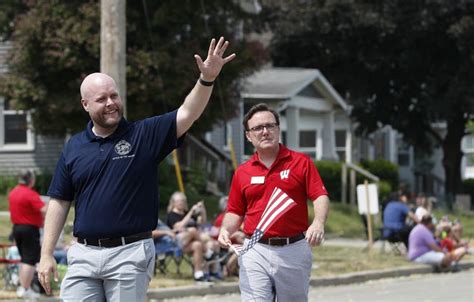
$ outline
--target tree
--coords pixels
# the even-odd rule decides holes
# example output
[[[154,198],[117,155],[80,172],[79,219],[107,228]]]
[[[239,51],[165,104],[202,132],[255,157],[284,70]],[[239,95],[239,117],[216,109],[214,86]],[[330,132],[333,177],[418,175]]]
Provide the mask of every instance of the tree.
[[[233,114],[236,107],[235,98],[238,79],[259,66],[265,58],[263,48],[257,43],[239,39],[241,25],[251,26],[251,15],[244,13],[239,6],[223,0],[209,2],[180,0],[176,1],[127,1],[127,85],[128,119],[134,120],[169,111],[178,107],[195,83],[199,75],[193,56],[195,52],[205,57],[211,37],[225,36],[231,43],[229,53],[236,52],[239,57],[231,64],[226,65],[217,82],[211,102],[203,117],[192,130],[197,133],[210,129],[214,123]],[[34,109],[32,116],[35,129],[38,133],[63,135],[66,131],[75,132],[82,130],[88,118],[80,106],[79,84],[87,74],[100,70],[100,12],[99,1],[87,0],[54,1],[36,0],[2,2],[4,10],[0,15],[0,36],[12,41],[14,50],[9,61],[10,72],[0,80],[0,94],[4,95],[11,106],[20,109]]]
[[[412,0],[379,1],[361,0],[322,0],[318,1],[300,0],[289,1],[280,9],[276,8],[276,1],[267,0],[264,9],[275,34],[271,46],[271,56],[276,66],[296,66],[320,69],[353,106],[352,116],[357,122],[359,134],[368,134],[384,125],[390,125],[403,134],[404,140],[414,145],[418,152],[429,153],[434,146],[441,146],[444,152],[443,163],[446,178],[445,189],[448,197],[461,190],[460,166],[462,157],[461,140],[466,133],[467,120],[474,115],[474,3],[470,1]],[[435,127],[445,122],[445,134]]]

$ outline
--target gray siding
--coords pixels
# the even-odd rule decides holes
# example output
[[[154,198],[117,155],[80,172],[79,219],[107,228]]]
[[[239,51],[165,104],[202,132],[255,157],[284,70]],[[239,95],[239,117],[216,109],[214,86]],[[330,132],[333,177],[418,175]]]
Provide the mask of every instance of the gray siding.
[[[64,138],[59,138],[47,136],[35,135],[35,149],[32,151],[0,151],[0,175],[15,175],[20,169],[27,168],[33,169],[46,174],[53,173],[58,159],[64,143]]]

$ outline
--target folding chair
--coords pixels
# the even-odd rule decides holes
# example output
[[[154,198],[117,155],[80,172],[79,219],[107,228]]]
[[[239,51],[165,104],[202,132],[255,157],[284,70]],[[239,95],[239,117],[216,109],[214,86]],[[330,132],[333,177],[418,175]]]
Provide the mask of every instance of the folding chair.
[[[380,240],[382,240],[382,250],[384,253],[385,249],[385,243],[388,242],[392,251],[395,255],[402,255],[403,246],[403,242],[401,238],[396,234],[393,234],[389,236],[385,236],[384,233],[385,228],[383,227],[379,228],[380,236]]]
[[[154,273],[156,274],[157,269],[165,276],[168,272],[168,268],[171,263],[174,263],[176,268],[176,274],[181,275],[181,265],[183,262],[187,264],[193,269],[192,259],[188,256],[183,254],[182,250],[171,237],[167,236],[163,236],[155,240],[155,251],[156,257]]]
[[[0,244],[1,253],[0,258],[0,264],[5,264],[2,274],[2,278],[4,282],[3,288],[8,290],[9,289],[15,289],[19,284],[19,265],[21,260],[15,245],[9,244]],[[16,255],[15,251],[16,249]]]

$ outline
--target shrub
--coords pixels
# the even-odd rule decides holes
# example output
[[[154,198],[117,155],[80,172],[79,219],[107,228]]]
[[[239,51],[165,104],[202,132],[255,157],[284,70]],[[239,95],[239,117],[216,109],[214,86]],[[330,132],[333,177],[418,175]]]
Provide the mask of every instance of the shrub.
[[[323,181],[325,186],[328,191],[331,200],[341,200],[341,174],[342,164],[339,162],[322,160],[320,161],[316,161],[315,164]]]
[[[0,176],[0,195],[7,195],[10,190],[17,185],[17,178],[14,176]]]
[[[389,161],[382,159],[378,159],[372,161],[364,160],[360,163],[363,168],[367,170],[371,173],[379,177],[380,179],[389,183],[392,189],[398,188],[399,184],[399,177],[398,166]]]

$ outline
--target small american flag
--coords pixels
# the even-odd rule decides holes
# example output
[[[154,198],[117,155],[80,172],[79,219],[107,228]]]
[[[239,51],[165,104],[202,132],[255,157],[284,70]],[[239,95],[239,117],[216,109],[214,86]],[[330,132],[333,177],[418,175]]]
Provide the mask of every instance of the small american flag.
[[[247,242],[246,245],[231,245],[231,249],[239,256],[241,256],[254,246],[263,236],[268,229],[284,214],[296,205],[296,202],[292,199],[284,192],[276,186],[269,200],[257,226],[254,232],[251,237]]]

